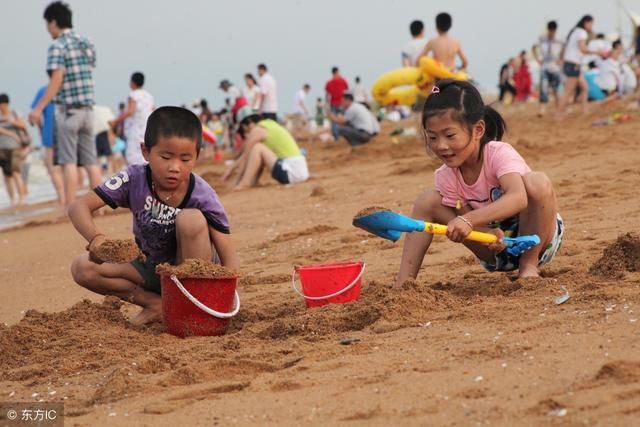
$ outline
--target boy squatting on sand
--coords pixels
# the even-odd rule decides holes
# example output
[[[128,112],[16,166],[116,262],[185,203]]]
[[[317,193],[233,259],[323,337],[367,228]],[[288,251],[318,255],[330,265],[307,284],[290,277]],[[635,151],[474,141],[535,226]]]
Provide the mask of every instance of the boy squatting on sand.
[[[105,295],[113,295],[143,307],[131,322],[140,325],[161,319],[160,279],[155,272],[156,265],[162,263],[180,264],[185,259],[194,258],[209,260],[219,259],[223,266],[234,269],[239,268],[239,260],[230,235],[228,218],[216,193],[203,179],[192,172],[202,144],[202,127],[198,118],[188,110],[177,107],[161,107],[154,111],[149,118],[141,149],[147,164],[132,164],[72,204],[69,209],[69,216],[75,228],[89,243],[87,247],[92,252],[107,239],[93,221],[92,213],[104,206],[129,208],[133,215],[133,231],[136,242],[146,257],[146,261],[135,260],[126,264],[94,263],[86,253],[76,258],[71,265],[72,276],[78,284],[94,292]]]

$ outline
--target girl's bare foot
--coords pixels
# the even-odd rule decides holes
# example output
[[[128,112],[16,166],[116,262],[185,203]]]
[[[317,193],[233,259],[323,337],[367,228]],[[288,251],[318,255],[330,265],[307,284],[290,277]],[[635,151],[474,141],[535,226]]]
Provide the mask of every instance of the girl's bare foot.
[[[539,274],[538,269],[535,267],[520,267],[518,277],[521,278],[531,278],[540,277]]]

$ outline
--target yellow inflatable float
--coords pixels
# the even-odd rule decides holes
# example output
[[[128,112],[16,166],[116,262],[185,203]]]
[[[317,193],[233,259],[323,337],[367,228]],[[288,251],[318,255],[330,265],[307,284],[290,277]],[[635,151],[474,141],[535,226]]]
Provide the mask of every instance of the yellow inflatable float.
[[[375,100],[382,105],[415,105],[418,94],[428,95],[433,79],[423,74],[421,70],[415,67],[406,67],[387,72],[376,80],[372,88],[372,94]]]
[[[469,76],[464,72],[453,72],[449,70],[433,58],[429,57],[422,57],[419,62],[419,67],[406,67],[394,70],[384,74],[376,80],[372,88],[372,94],[375,100],[382,105],[415,105],[418,95],[428,96],[435,81],[441,79],[469,80]]]

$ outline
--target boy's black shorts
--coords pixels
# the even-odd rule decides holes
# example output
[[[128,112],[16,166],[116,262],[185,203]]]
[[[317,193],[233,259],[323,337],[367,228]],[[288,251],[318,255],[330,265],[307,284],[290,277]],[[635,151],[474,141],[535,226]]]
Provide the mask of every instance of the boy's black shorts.
[[[143,287],[147,290],[155,293],[161,295],[161,284],[160,277],[155,270],[157,265],[149,260],[143,261],[137,259],[129,263],[139,272],[142,277],[144,282]]]

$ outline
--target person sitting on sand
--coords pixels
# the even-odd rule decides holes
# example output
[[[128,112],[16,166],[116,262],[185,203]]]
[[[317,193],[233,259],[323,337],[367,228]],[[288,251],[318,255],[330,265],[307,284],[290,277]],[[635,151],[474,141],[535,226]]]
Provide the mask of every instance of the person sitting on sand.
[[[92,213],[104,206],[129,208],[133,214],[133,231],[137,244],[146,257],[145,261],[135,260],[127,264],[95,263],[87,254],[76,257],[71,266],[71,273],[76,283],[96,293],[116,296],[144,308],[131,322],[138,325],[161,320],[160,280],[154,269],[160,263],[179,264],[190,258],[209,260],[219,259],[223,266],[236,270],[240,265],[230,234],[228,217],[216,193],[203,179],[192,172],[202,144],[202,126],[197,116],[184,108],[167,106],[156,109],[148,118],[142,151],[147,164],[132,164],[72,204],[69,209],[69,217],[75,228],[88,242],[87,248],[91,254],[107,239],[93,220]]]
[[[433,58],[449,69],[453,71],[457,69],[464,70],[468,67],[468,60],[462,49],[461,43],[447,34],[452,25],[452,17],[447,13],[439,13],[436,17],[436,28],[438,32],[438,36],[429,40],[415,62],[416,66],[418,66],[420,58],[427,55],[432,54]],[[455,60],[458,56],[461,61],[460,67],[456,67]]]
[[[607,59],[602,61],[599,67],[600,71],[598,76],[596,77],[595,82],[605,95],[607,100],[613,100],[618,98],[622,93],[622,83],[623,79],[620,59],[624,51],[624,50],[621,40],[617,40],[612,44],[612,48]]]
[[[258,182],[263,169],[271,170],[271,176],[281,184],[291,184],[306,181],[309,176],[307,163],[292,135],[282,126],[273,119],[264,119],[247,105],[237,112],[236,117],[239,133],[244,140],[242,152],[240,156],[224,174],[222,178],[223,182],[228,182],[234,173],[238,172],[233,185],[234,191],[256,186]]]
[[[502,102],[506,104],[510,104],[515,97],[516,93],[515,83],[513,80],[513,66],[516,58],[511,58],[508,62],[502,65],[499,74],[499,102]]]
[[[329,113],[329,118],[336,127],[338,136],[344,137],[350,145],[354,146],[368,143],[380,130],[379,124],[373,113],[363,105],[354,101],[354,96],[349,93],[345,93],[342,98],[342,107],[344,111],[344,115],[337,115],[332,112]]]
[[[564,232],[564,224],[557,210],[555,193],[551,182],[544,173],[531,171],[526,162],[512,146],[500,141],[506,128],[504,120],[498,112],[484,104],[478,89],[466,81],[442,80],[434,88],[423,107],[421,120],[427,148],[445,164],[435,171],[435,189],[424,192],[414,203],[412,217],[448,225],[447,237],[452,241],[465,244],[476,256],[487,271],[510,271],[519,269],[519,277],[538,277],[538,267],[551,261],[560,247]],[[406,238],[396,286],[401,286],[408,278],[416,278],[433,236],[427,233],[409,233]],[[520,256],[511,256],[504,249],[503,236],[537,234],[542,242]],[[464,240],[472,230],[487,230],[498,237],[498,242],[488,246]]]

